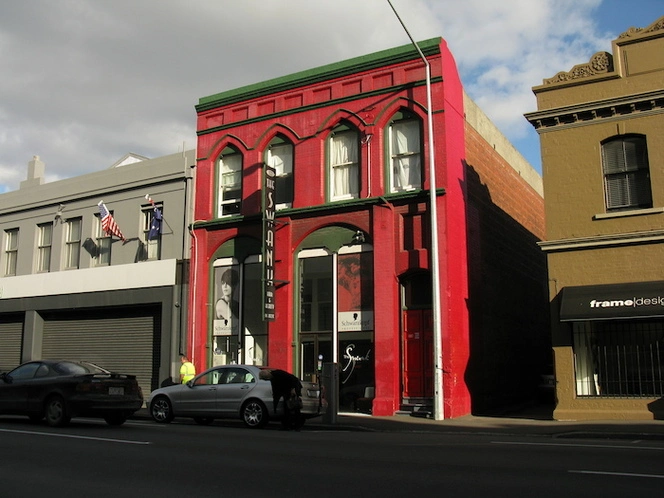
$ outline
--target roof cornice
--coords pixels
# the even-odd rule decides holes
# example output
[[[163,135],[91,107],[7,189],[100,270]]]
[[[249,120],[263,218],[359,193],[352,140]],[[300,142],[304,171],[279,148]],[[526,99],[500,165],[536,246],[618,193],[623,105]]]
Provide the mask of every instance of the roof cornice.
[[[258,83],[245,86],[199,99],[199,104],[195,106],[197,112],[213,109],[223,106],[322,82],[381,67],[400,63],[419,58],[419,54],[411,44],[402,46],[314,68]],[[418,45],[425,56],[440,54],[440,45],[443,39],[438,37],[419,42]]]

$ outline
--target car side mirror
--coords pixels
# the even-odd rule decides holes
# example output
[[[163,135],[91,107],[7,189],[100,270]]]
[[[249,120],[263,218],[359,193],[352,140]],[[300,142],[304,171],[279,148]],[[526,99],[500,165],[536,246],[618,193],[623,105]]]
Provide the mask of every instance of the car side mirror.
[[[6,373],[0,373],[0,380],[4,381],[5,383],[10,384],[12,383],[12,378]]]
[[[186,384],[189,388],[193,388],[194,387],[194,383],[193,379],[188,381],[187,380]]]

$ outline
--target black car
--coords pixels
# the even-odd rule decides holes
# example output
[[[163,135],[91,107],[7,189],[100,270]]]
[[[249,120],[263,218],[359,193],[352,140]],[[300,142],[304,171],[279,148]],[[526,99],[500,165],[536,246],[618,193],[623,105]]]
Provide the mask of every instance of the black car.
[[[32,421],[40,421],[45,417],[48,425],[54,427],[67,425],[72,418],[77,416],[102,418],[110,425],[121,425],[143,405],[143,396],[135,376],[114,373],[90,362],[54,360],[40,360],[25,363],[7,373],[0,374],[0,414],[27,415]]]

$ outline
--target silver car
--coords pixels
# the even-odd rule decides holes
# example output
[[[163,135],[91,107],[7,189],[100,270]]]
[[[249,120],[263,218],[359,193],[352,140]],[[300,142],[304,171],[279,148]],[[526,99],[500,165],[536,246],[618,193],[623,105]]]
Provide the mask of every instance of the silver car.
[[[226,365],[210,368],[184,384],[178,384],[157,389],[150,394],[147,404],[151,417],[158,423],[168,423],[175,417],[192,417],[196,423],[204,425],[209,424],[215,419],[227,419],[240,418],[249,428],[258,428],[264,426],[271,419],[279,420],[283,415],[283,399],[279,402],[276,413],[274,412],[271,382],[259,379],[259,371],[269,368],[250,365]],[[302,394],[303,406],[300,412],[304,418],[315,417],[325,412],[326,404],[322,398],[318,384],[302,381]]]

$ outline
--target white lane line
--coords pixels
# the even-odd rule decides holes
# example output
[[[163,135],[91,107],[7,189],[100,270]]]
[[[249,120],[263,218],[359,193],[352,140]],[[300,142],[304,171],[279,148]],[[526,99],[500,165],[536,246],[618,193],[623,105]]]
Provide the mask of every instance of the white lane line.
[[[137,441],[117,439],[96,437],[84,436],[68,434],[48,433],[32,431],[31,431],[0,429],[0,432],[23,434],[56,437],[60,437],[74,439],[92,440],[125,444],[148,445],[152,444],[151,442],[143,441]]]
[[[637,446],[615,445],[587,444],[559,443],[545,443],[523,442],[510,442],[492,441],[491,444],[514,445],[537,446],[546,446],[571,447],[605,448],[639,450],[645,450],[664,451],[664,447],[645,447]]]
[[[592,471],[584,470],[568,470],[569,473],[587,474],[604,475],[623,476],[630,477],[651,478],[664,479],[664,475],[648,474],[629,473],[621,472]]]

